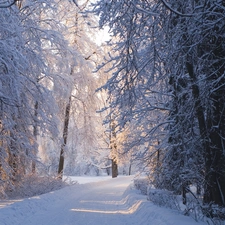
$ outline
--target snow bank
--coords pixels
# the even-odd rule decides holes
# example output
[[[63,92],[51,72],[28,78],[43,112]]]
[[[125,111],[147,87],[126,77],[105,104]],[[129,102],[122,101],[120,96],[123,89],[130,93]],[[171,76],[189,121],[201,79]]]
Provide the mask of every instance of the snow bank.
[[[56,177],[46,176],[42,176],[42,177],[32,174],[24,177],[23,178],[20,182],[15,185],[14,189],[9,189],[5,190],[5,197],[8,199],[17,199],[26,198],[39,195],[60,189],[64,187],[68,186],[69,181],[67,183],[61,180]]]
[[[182,196],[180,195],[175,195],[172,191],[156,189],[149,184],[149,181],[147,177],[140,177],[142,178],[137,177],[134,181],[134,187],[142,194],[146,195],[148,200],[158,206],[175,210],[179,213],[193,218],[196,221],[204,221],[208,224],[217,225],[225,225],[225,221],[220,221],[222,220],[217,218],[221,218],[225,217],[224,208],[222,209],[217,207],[216,205],[213,212],[214,214],[214,218],[210,218],[209,211],[206,206],[202,206],[204,205],[200,202],[202,201],[200,196],[196,196],[194,197],[193,193],[188,193],[186,194],[187,202],[185,206],[182,202]],[[212,208],[212,205],[209,207]],[[208,214],[208,217],[205,216]]]

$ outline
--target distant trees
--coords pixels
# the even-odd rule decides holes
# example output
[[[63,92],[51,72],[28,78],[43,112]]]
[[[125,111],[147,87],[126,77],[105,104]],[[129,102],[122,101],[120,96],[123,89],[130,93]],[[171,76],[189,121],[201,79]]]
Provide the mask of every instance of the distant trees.
[[[171,190],[185,193],[187,186],[191,183],[199,184],[204,182],[204,204],[212,203],[224,207],[225,192],[224,121],[224,48],[223,44],[224,34],[224,6],[222,1],[172,1],[168,2],[163,0],[155,1],[135,1],[98,1],[94,6],[93,11],[100,16],[100,26],[108,25],[116,40],[113,44],[115,53],[109,60],[112,64],[112,75],[104,86],[115,99],[111,104],[111,108],[115,111],[118,125],[122,128],[131,123],[136,125],[137,136],[130,140],[130,146],[144,145],[146,151],[140,153],[144,159],[152,165],[153,181],[160,187],[165,187]]]

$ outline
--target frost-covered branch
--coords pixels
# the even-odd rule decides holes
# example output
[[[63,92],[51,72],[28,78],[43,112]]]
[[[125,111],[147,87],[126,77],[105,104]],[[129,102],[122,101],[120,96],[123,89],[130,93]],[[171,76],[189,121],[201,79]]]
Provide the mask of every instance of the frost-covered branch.
[[[191,17],[195,15],[196,14],[190,14],[182,13],[172,8],[172,7],[168,2],[167,4],[166,0],[161,0],[164,6],[172,12],[180,16],[185,17]]]
[[[22,1],[20,0],[13,0],[11,1],[0,1],[0,8],[8,8],[15,4],[16,4],[16,2]]]

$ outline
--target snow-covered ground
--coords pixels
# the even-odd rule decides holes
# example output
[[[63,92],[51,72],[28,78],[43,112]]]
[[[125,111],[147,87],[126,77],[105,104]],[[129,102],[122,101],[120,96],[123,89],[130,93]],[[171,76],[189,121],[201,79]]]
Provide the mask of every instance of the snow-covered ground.
[[[91,183],[101,181],[107,180],[111,180],[112,179],[111,176],[67,176],[69,177],[64,177],[64,180],[67,181],[69,182],[67,183],[75,182],[79,184]]]
[[[84,177],[73,178],[73,180],[77,180],[79,184],[72,185],[56,191],[38,196],[13,201],[11,200],[0,201],[0,225],[100,225],[153,225],[202,225],[206,223],[201,222],[197,223],[192,218],[184,216],[175,211],[168,209],[159,207],[146,200],[146,196],[139,194],[138,191],[132,188],[132,176],[128,177],[120,177],[112,179],[108,177],[96,177],[92,178]]]

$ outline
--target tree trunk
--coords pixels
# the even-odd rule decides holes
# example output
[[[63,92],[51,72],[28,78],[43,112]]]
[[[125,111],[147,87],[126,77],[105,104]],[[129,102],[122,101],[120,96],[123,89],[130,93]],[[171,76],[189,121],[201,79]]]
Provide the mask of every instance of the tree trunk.
[[[112,178],[116,178],[118,175],[118,167],[116,158],[113,158],[112,161]]]
[[[118,166],[117,159],[118,161],[117,156],[117,148],[116,139],[115,122],[113,121],[111,121],[111,126],[110,143],[111,152],[112,162],[112,178],[114,178],[118,176]]]
[[[67,141],[68,134],[69,120],[71,104],[71,97],[70,95],[69,100],[66,106],[65,117],[64,121],[63,138],[63,143],[61,147],[60,156],[58,171],[58,176],[61,180],[63,176],[64,162],[64,152]]]
[[[18,176],[19,162],[18,146],[17,145],[13,131],[10,131],[10,145],[8,147],[8,161],[9,165],[11,168],[11,174],[10,178],[13,182],[17,181]],[[15,126],[14,129],[16,129]]]
[[[38,129],[38,124],[37,126],[38,120],[37,122],[38,118],[37,118],[38,116],[38,101],[35,102],[34,115],[34,119],[33,134],[35,143],[37,141]],[[32,163],[32,173],[35,173],[36,171],[36,162],[33,158]],[[33,157],[36,157],[36,147],[33,151]]]
[[[9,165],[11,168],[11,174],[10,178],[14,183],[17,179],[18,169],[18,157],[15,153],[11,153],[10,149],[9,151]]]
[[[182,187],[182,201],[185,206],[187,202],[187,195],[186,197],[187,191],[186,190],[186,186],[185,183]]]
[[[130,176],[131,175],[132,163],[130,162],[128,175]]]

